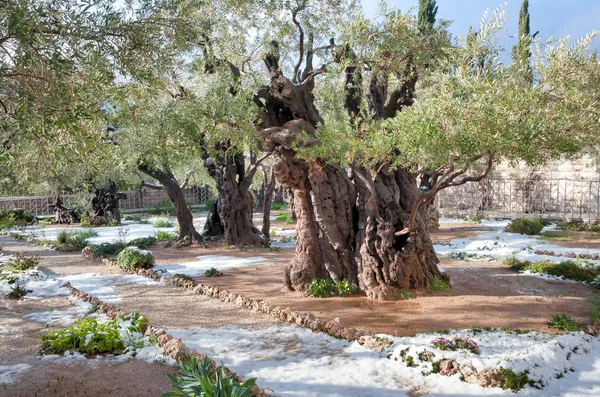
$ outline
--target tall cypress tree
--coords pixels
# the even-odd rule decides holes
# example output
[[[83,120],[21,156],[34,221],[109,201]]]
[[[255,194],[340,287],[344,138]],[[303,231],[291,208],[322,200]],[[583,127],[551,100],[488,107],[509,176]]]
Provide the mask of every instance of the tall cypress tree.
[[[520,12],[518,31],[518,41],[517,45],[513,47],[513,58],[519,68],[521,68],[523,72],[523,77],[530,85],[533,81],[533,75],[530,63],[531,53],[530,46],[532,37],[530,33],[530,25],[529,2],[528,0],[523,0]]]
[[[436,0],[419,0],[418,25],[419,31],[422,33],[426,33],[431,31],[436,21],[436,16],[438,9],[436,2]]]

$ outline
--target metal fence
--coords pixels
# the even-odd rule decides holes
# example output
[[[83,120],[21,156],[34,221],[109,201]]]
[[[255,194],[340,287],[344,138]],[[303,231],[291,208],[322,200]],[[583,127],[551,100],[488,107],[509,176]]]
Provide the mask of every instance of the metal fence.
[[[0,211],[8,210],[18,208],[24,209],[38,216],[54,215],[54,212],[51,206],[55,202],[55,197],[51,196],[27,196],[23,197],[4,197],[0,198]],[[122,192],[128,195],[126,199],[120,201],[120,206],[121,210],[134,212],[148,209],[169,199],[165,192],[160,190],[129,190]],[[191,187],[183,190],[185,200],[190,204],[203,204],[214,195],[210,188],[206,186],[200,187]],[[79,205],[86,202],[90,202],[92,194],[85,192],[75,194],[60,196],[65,206],[70,207]]]
[[[451,216],[455,215],[506,218],[513,218],[526,215],[533,215],[555,219],[585,221],[586,222],[600,219],[600,180],[545,179],[537,174],[529,178],[521,179],[489,179],[476,183],[471,183],[442,190],[436,199],[436,206],[443,216]]]

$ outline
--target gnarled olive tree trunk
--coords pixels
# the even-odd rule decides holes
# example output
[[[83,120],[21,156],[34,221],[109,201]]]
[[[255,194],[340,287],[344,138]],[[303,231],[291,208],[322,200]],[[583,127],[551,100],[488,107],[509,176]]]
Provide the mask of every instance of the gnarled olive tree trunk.
[[[323,122],[314,104],[314,77],[324,70],[310,70],[302,83],[294,84],[282,75],[277,65],[278,59],[271,56],[265,60],[270,72],[270,83],[256,94],[255,103],[261,107],[264,128],[261,133],[267,147],[274,155],[274,170],[278,181],[292,188],[297,219],[296,256],[285,269],[284,281],[289,290],[304,291],[314,278],[330,276],[335,282],[346,279],[356,283],[371,299],[397,299],[397,289],[427,288],[434,277],[449,281],[434,252],[423,215],[419,211],[415,215],[408,234],[397,233],[407,228],[415,205],[422,197],[414,179],[403,169],[391,170],[384,164],[373,170],[365,170],[353,167],[349,172],[337,164],[329,164],[322,160],[299,157],[294,150],[295,145],[304,146],[319,145],[314,128]],[[382,117],[392,117],[402,106],[411,104],[414,81],[408,81],[392,93],[388,103],[374,102],[371,109]],[[353,66],[346,69],[347,109],[353,120],[359,123],[362,116],[357,101],[360,96],[360,70]],[[387,81],[379,74],[374,74],[377,81],[370,84],[371,94],[369,99],[387,96]]]
[[[192,214],[187,206],[183,193],[182,186],[186,186],[190,173],[186,177],[186,181],[180,186],[173,174],[169,171],[165,171],[156,169],[152,169],[143,164],[138,166],[139,171],[157,180],[161,185],[154,185],[144,182],[141,185],[159,190],[164,190],[172,204],[173,208],[179,227],[179,233],[178,240],[183,241],[188,239],[197,242],[203,242],[203,238],[197,231],[193,223],[193,218]]]
[[[259,230],[255,227],[252,221],[253,207],[253,199],[249,189],[259,163],[254,162],[246,171],[243,153],[239,153],[231,155],[224,155],[211,158],[205,155],[205,162],[209,175],[214,179],[218,192],[218,197],[216,203],[216,210],[207,220],[204,230],[223,236],[225,243],[234,246],[246,246],[259,247],[264,245],[266,241]],[[223,153],[228,152],[223,147]]]

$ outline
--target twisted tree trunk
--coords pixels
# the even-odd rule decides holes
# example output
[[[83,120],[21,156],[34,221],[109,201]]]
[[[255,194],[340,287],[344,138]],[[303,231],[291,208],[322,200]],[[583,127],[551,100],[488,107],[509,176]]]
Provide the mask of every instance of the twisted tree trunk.
[[[203,242],[203,238],[197,231],[193,223],[193,216],[186,204],[182,189],[173,174],[169,171],[165,171],[157,169],[152,169],[142,163],[138,167],[139,171],[157,180],[162,185],[153,185],[142,181],[142,185],[148,187],[159,190],[164,190],[172,204],[173,208],[179,227],[179,232],[178,241],[190,240],[193,242]]]
[[[434,277],[449,281],[434,252],[423,214],[418,211],[422,198],[415,180],[403,169],[391,170],[384,164],[372,171],[354,168],[348,173],[339,165],[329,164],[322,160],[297,157],[294,146],[308,146],[320,144],[315,134],[315,127],[323,122],[314,104],[314,79],[323,69],[304,71],[304,82],[294,84],[283,76],[278,67],[278,58],[272,55],[264,60],[270,72],[270,83],[256,94],[255,103],[262,108],[263,126],[261,133],[267,147],[274,155],[274,170],[278,181],[292,188],[297,219],[296,256],[285,270],[284,281],[289,290],[304,291],[315,278],[329,276],[336,282],[345,279],[357,284],[370,298],[391,300],[398,298],[397,289],[427,288]],[[370,85],[370,107],[376,118],[391,117],[404,106],[410,106],[416,80],[413,68],[409,61],[404,84],[392,92],[388,103],[382,102],[387,97],[387,75],[377,73]],[[358,67],[349,65],[346,69],[346,108],[354,123],[361,123],[364,116],[360,112],[360,104],[362,76]],[[336,57],[352,57],[351,50],[346,46]],[[400,229],[409,233],[397,233]]]

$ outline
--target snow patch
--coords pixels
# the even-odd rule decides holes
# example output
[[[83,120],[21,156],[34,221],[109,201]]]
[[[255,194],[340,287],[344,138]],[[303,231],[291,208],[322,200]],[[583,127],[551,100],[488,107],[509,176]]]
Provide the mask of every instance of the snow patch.
[[[9,384],[13,383],[23,374],[29,371],[32,365],[26,364],[16,364],[12,365],[0,365],[0,385],[5,384]]]
[[[203,275],[205,271],[215,267],[218,270],[243,267],[260,264],[265,264],[269,265],[274,264],[265,257],[247,257],[247,258],[222,255],[205,255],[203,256],[199,256],[197,261],[178,264],[159,266],[155,266],[155,271],[164,271],[170,275],[177,274],[183,274],[191,276]]]

